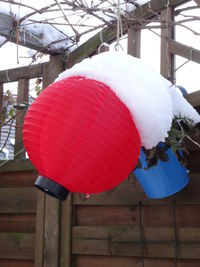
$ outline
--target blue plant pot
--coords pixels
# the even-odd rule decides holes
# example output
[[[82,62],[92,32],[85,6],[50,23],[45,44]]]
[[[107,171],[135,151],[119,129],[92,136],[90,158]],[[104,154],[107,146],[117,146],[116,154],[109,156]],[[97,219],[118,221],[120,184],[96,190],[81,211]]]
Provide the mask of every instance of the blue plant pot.
[[[176,156],[170,147],[166,152],[168,156],[169,160],[165,162],[158,160],[157,166],[154,166],[147,170],[143,169],[147,166],[146,161],[146,157],[144,153],[141,148],[140,156],[140,160],[142,165],[141,169],[137,168],[133,173],[134,173],[138,181],[143,188],[145,192],[148,197],[156,199],[163,198],[170,196],[176,193],[181,190],[188,184],[189,180],[187,169],[180,164]]]

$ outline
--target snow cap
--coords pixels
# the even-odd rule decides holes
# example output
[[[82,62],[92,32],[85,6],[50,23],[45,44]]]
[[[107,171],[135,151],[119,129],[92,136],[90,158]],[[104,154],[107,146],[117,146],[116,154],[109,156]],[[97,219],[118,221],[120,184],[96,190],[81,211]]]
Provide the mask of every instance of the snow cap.
[[[86,59],[60,74],[56,81],[73,76],[82,76],[91,79],[97,80],[109,86],[110,88],[128,108],[137,127],[141,140],[143,146],[147,149],[149,149],[155,146],[160,142],[164,142],[166,137],[168,136],[174,114],[180,113],[182,109],[181,105],[187,103],[183,113],[184,115],[188,114],[188,108],[190,111],[191,119],[195,118],[195,122],[200,121],[200,117],[190,104],[179,94],[173,92],[173,88],[170,82],[165,79],[158,73],[139,59],[122,52],[115,52],[105,52]],[[174,100],[174,95],[176,96]]]

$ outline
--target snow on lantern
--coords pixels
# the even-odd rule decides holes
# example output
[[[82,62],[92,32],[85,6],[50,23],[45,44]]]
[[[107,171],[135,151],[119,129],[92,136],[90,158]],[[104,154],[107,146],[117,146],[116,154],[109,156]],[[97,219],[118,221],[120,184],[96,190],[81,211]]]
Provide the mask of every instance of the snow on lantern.
[[[118,52],[106,52],[84,60],[80,63],[60,74],[57,80],[42,92],[29,109],[26,116],[23,131],[24,144],[30,159],[38,170],[40,175],[34,185],[51,195],[62,200],[66,199],[69,192],[90,193],[98,193],[110,189],[126,179],[135,166],[139,157],[141,146],[150,149],[156,146],[160,142],[164,142],[170,129],[174,115],[179,112],[188,115],[200,122],[199,115],[192,109],[182,105],[183,100],[177,96],[170,82],[165,79],[142,61],[124,53]]]

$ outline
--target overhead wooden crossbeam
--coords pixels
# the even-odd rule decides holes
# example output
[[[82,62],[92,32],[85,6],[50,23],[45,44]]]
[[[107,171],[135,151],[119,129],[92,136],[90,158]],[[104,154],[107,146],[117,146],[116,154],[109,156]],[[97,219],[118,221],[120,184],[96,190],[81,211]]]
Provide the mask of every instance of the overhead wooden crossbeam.
[[[196,5],[200,5],[200,0],[193,0],[198,4]]]
[[[15,21],[12,21],[11,16],[4,14],[0,12],[0,35],[3,36],[13,43],[18,43],[23,46],[43,52],[49,54],[57,54],[65,52],[57,49],[53,51],[43,45],[44,44],[40,41],[42,36],[39,33],[38,35],[34,34],[34,35],[28,31],[25,32],[20,30],[17,34],[16,28]],[[137,20],[141,18],[148,19],[155,17],[155,12],[159,12],[166,8],[166,1],[152,0],[152,1],[140,7],[133,11],[132,15],[135,19],[134,24],[138,24]],[[72,60],[78,57],[82,54],[81,59],[93,53],[98,48],[101,43],[101,39],[99,33],[71,53]],[[116,38],[116,28],[115,27],[111,28],[107,28],[102,31],[102,38],[104,42],[108,42]],[[173,7],[189,2],[189,0],[169,0],[169,5]],[[79,51],[82,50],[82,52]]]
[[[90,56],[95,53],[99,46],[101,45],[102,41],[108,43],[112,41],[116,38],[116,34],[117,30],[114,26],[113,28],[107,28],[93,36],[87,41],[81,45],[71,53],[70,54],[68,58],[67,64],[67,68],[68,68],[79,62],[86,57]],[[166,9],[166,2],[163,0],[164,1],[156,0],[152,0],[151,2],[146,4],[141,7],[139,7],[132,12],[132,17],[135,19],[132,24],[133,26],[138,24],[138,20],[142,18],[145,19],[150,19],[154,17],[155,17],[155,13],[159,13],[163,10]],[[188,2],[191,0],[169,0],[169,4],[171,7],[175,7]]]
[[[55,54],[64,53],[64,50],[53,50],[45,46],[44,45],[41,41],[43,36],[41,35],[43,34],[33,34],[27,30],[25,31],[21,30],[17,32],[16,22],[14,19],[13,21],[11,16],[0,12],[0,36],[4,37],[9,41],[29,48],[49,54]]]
[[[175,41],[174,40],[170,40],[169,43],[169,47],[170,53],[183,57],[187,59],[195,62],[200,64],[200,50],[194,48],[183,44]]]

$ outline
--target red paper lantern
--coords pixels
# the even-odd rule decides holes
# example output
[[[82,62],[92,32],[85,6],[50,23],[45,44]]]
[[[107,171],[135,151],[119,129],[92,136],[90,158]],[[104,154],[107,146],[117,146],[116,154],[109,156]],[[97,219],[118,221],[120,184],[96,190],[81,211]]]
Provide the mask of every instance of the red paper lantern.
[[[129,174],[133,169],[139,157],[141,143],[139,135],[134,122],[128,109],[108,86],[98,81],[81,77],[71,77],[59,81],[52,84],[44,90],[31,106],[28,111],[25,120],[23,128],[23,134],[24,144],[30,159],[40,174],[35,185],[49,194],[63,200],[67,197],[68,191],[83,193],[98,193],[112,188],[127,178]]]

